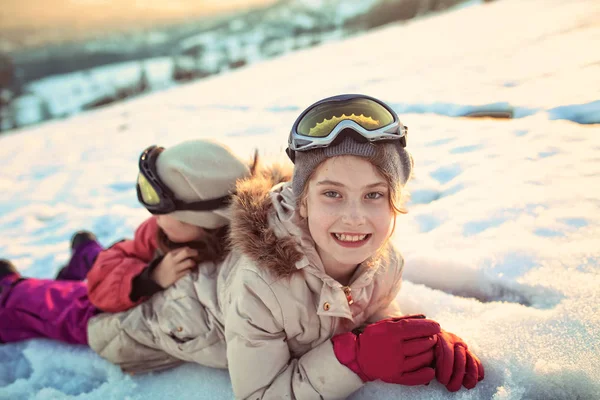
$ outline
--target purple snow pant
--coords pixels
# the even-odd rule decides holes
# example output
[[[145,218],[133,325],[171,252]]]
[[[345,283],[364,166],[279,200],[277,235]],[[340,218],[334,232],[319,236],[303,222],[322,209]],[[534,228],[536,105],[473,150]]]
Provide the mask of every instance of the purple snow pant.
[[[86,282],[79,280],[55,280],[30,278],[21,280],[17,274],[8,276],[0,280],[0,342],[13,342],[35,338],[48,338],[75,344],[87,344],[87,327],[89,319],[100,311],[89,301]],[[66,271],[66,275],[72,277],[83,273],[83,280],[93,261],[89,263],[103,249],[95,242],[89,242],[77,249],[68,265],[65,269],[70,268],[73,272]]]
[[[13,284],[7,279],[0,281],[0,342],[13,342],[43,337],[75,344],[87,344],[87,326],[89,319],[100,311],[89,301],[86,282],[78,281],[61,281],[37,279],[30,278],[21,280]]]
[[[103,250],[101,246],[98,242],[91,240],[80,245],[74,252],[68,264],[60,270],[56,278],[58,280],[75,280],[80,281],[84,280],[96,259],[99,253]]]

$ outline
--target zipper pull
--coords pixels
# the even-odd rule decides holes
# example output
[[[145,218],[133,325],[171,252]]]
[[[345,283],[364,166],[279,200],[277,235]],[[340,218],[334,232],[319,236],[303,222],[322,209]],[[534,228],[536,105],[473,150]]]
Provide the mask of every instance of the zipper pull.
[[[344,292],[348,303],[348,305],[352,305],[354,303],[351,292],[351,288],[347,286],[345,286],[341,288]]]

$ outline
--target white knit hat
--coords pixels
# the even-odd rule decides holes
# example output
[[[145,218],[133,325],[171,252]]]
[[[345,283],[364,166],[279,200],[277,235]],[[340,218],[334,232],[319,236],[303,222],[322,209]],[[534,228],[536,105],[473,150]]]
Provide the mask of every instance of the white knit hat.
[[[250,175],[249,165],[236,156],[228,147],[215,141],[204,139],[186,141],[165,149],[158,157],[156,164],[158,176],[161,180],[174,194],[177,199],[187,202],[207,200],[223,197],[235,190],[236,181]],[[229,224],[230,219],[228,207],[210,211],[177,211],[167,214],[183,222],[209,229],[218,228]]]

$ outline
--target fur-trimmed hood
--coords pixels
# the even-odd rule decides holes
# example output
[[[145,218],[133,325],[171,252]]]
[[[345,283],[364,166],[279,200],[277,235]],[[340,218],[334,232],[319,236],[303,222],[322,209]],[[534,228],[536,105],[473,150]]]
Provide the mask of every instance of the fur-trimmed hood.
[[[237,249],[261,266],[271,271],[278,276],[288,276],[298,269],[294,265],[304,257],[298,246],[297,241],[291,235],[277,235],[270,221],[277,213],[274,207],[273,198],[278,196],[277,190],[271,190],[277,185],[291,180],[293,170],[291,166],[276,164],[269,167],[258,167],[255,173],[250,177],[237,183],[236,192],[233,200],[231,214],[232,218],[230,240],[232,249]],[[288,203],[294,203],[293,199],[288,197]],[[292,190],[288,188],[289,194]]]

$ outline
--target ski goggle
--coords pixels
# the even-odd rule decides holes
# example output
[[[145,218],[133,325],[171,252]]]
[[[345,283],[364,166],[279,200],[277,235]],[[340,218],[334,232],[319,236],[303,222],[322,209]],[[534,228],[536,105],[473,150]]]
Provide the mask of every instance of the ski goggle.
[[[157,172],[156,161],[164,148],[153,145],[144,150],[140,156],[139,163],[139,172],[136,186],[138,199],[143,206],[152,214],[167,214],[176,211],[210,211],[226,207],[229,203],[232,195],[228,195],[218,198],[193,202],[187,202],[177,199],[172,191],[161,181]]]
[[[401,147],[406,147],[406,137],[409,129],[401,123],[396,113],[384,102],[369,96],[354,94],[346,94],[324,99],[310,106],[298,117],[293,126],[290,134],[286,151],[293,163],[295,159],[295,152],[311,150],[317,148],[327,147],[346,135],[351,135],[360,140],[372,141],[389,140],[398,140]]]

